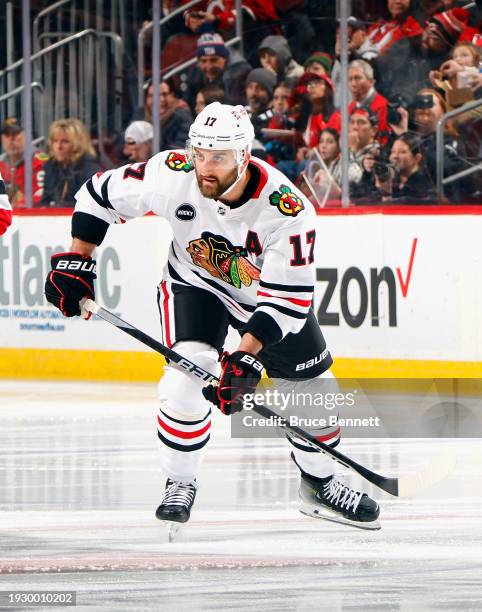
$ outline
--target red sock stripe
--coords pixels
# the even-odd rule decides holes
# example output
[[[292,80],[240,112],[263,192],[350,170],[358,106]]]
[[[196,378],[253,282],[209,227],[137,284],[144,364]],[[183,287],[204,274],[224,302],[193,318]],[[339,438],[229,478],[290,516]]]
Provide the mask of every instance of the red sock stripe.
[[[339,426],[335,431],[331,433],[324,436],[315,436],[317,440],[321,442],[325,442],[332,439],[337,437],[340,435],[341,429]]]
[[[161,428],[162,428],[168,433],[184,439],[192,439],[200,436],[204,434],[211,426],[211,421],[208,421],[208,423],[200,429],[198,430],[188,432],[179,430],[174,428],[170,426],[166,423],[158,416],[158,422]]]

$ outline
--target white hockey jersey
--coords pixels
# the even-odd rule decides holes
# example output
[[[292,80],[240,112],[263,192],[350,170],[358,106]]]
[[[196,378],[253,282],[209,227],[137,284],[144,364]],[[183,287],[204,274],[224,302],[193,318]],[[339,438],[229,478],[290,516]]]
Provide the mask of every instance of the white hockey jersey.
[[[290,332],[296,333],[302,328],[312,302],[314,279],[315,212],[313,206],[284,175],[257,157],[250,160],[251,176],[251,198],[237,208],[231,208],[219,201],[202,197],[195,175],[182,151],[163,151],[146,162],[137,163],[94,175],[76,194],[77,201],[73,221],[73,235],[83,240],[100,244],[108,224],[121,222],[152,212],[170,221],[174,235],[163,277],[175,283],[199,287],[217,295],[232,315],[241,322],[248,322],[244,329],[270,343],[281,339]],[[261,325],[272,330],[256,335],[256,330]]]

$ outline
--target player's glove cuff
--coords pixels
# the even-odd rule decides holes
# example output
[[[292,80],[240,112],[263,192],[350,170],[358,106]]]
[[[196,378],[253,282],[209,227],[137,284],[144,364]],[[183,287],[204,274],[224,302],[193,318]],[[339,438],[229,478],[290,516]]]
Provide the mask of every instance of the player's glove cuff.
[[[60,253],[52,256],[51,260],[52,270],[47,277],[45,285],[45,294],[48,301],[58,308],[67,317],[77,316],[81,314],[79,302],[83,297],[95,299],[94,282],[96,278],[96,263],[90,256],[86,256],[76,253]]]
[[[263,373],[263,366],[256,356],[244,351],[237,351],[232,354],[225,352],[221,355],[220,361],[222,366],[222,372],[218,386],[209,385],[203,389],[203,394],[206,399],[211,402],[219,408],[223,414],[229,415],[235,412],[240,412],[243,408],[243,396],[247,393],[253,393]]]

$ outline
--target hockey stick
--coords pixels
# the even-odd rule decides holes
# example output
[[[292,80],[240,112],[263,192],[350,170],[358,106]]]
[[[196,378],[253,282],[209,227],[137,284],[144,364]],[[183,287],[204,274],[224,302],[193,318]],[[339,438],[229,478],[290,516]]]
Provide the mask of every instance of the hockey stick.
[[[370,470],[322,442],[304,430],[287,422],[279,417],[275,412],[264,406],[254,405],[253,410],[261,416],[268,418],[274,417],[281,428],[286,431],[299,437],[333,459],[340,464],[356,472],[372,484],[394,496],[399,496],[399,480],[395,478],[385,477]],[[89,312],[98,316],[105,321],[113,325],[151,348],[162,355],[179,368],[207,383],[217,383],[219,379],[194,363],[180,355],[176,352],[160,343],[151,337],[97,304],[92,300],[88,299],[81,302],[82,308]]]

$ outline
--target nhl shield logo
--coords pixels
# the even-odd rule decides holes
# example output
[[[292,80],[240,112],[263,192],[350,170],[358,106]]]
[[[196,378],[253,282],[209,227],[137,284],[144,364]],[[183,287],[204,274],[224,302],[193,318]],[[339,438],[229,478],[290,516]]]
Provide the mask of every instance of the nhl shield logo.
[[[184,203],[178,207],[175,212],[175,217],[182,221],[190,221],[194,219],[196,215],[195,208],[189,203]]]

